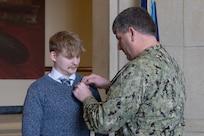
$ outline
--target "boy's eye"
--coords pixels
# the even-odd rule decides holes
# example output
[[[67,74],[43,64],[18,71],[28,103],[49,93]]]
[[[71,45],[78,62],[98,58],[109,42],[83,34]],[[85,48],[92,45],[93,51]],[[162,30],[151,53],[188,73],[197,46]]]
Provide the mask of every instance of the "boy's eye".
[[[68,59],[72,59],[74,57],[69,56],[65,57]]]
[[[71,55],[67,55],[69,56],[63,56],[68,59],[72,59],[74,57]]]

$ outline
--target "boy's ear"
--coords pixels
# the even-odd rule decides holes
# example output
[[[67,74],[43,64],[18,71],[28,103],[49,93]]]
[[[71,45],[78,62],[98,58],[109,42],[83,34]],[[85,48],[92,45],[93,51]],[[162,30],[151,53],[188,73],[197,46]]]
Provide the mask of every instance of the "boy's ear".
[[[50,54],[50,58],[52,61],[56,61],[56,53],[53,51],[51,51]]]

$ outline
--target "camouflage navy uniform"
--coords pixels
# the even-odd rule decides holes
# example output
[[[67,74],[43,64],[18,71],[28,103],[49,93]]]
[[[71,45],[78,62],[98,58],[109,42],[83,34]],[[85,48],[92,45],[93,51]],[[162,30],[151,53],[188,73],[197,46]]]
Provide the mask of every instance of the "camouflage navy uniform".
[[[88,97],[84,102],[84,119],[90,129],[99,132],[104,132],[115,131],[115,135],[120,136],[147,136],[151,135],[158,136],[182,136],[184,132],[184,128],[185,124],[184,119],[185,88],[185,82],[183,73],[176,62],[160,44],[147,49],[136,58],[125,65],[117,74],[113,79],[107,95],[107,100],[103,103],[97,102],[94,97]]]

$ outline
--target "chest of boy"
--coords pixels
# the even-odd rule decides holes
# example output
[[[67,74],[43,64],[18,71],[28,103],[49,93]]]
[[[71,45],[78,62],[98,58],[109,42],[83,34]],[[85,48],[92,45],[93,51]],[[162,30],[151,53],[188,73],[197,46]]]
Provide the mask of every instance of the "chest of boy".
[[[75,98],[70,90],[63,91],[59,90],[57,90],[57,92],[49,94],[49,93],[45,95],[42,105],[43,109],[43,113],[46,114],[50,114],[48,115],[54,114],[52,115],[56,116],[56,113],[60,115],[67,116],[65,115],[79,114],[81,113],[83,109],[82,108],[82,104]]]

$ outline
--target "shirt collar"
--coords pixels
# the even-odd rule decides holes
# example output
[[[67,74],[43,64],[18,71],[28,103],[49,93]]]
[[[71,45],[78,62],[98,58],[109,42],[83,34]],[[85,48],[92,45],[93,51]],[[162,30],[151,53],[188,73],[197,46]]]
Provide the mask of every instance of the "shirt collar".
[[[59,82],[62,82],[58,79],[62,77],[63,77],[63,78],[75,80],[76,76],[75,72],[74,74],[73,74],[69,77],[67,77],[58,72],[53,66],[51,71],[48,75],[53,79]]]

